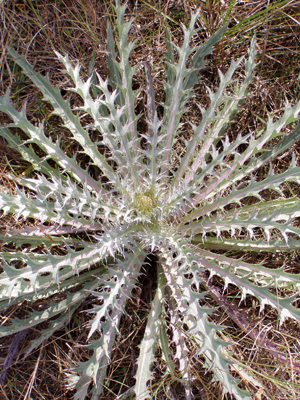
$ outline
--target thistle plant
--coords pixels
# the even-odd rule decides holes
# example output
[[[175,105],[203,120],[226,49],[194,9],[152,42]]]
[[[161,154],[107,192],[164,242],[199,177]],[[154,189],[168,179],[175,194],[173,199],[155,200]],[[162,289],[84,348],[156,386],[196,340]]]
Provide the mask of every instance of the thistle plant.
[[[23,226],[0,233],[2,244],[14,243],[15,250],[1,252],[0,305],[2,312],[14,304],[31,303],[32,307],[23,319],[9,318],[0,327],[0,336],[14,335],[28,328],[40,329],[40,336],[32,341],[27,355],[68,321],[74,312],[89,295],[94,301],[94,307],[86,311],[90,314],[88,340],[92,356],[68,374],[69,384],[76,389],[74,399],[85,399],[89,393],[95,400],[102,393],[107,370],[126,305],[144,272],[143,266],[150,253],[157,258],[157,287],[148,317],[144,335],[141,340],[133,391],[137,399],[151,398],[152,366],[158,346],[169,375],[179,374],[188,400],[192,395],[189,369],[189,344],[191,340],[199,346],[195,356],[205,358],[205,367],[213,372],[214,380],[222,382],[225,391],[240,399],[249,399],[250,395],[231,374],[231,365],[235,361],[218,333],[224,328],[213,323],[210,316],[214,309],[204,305],[213,276],[221,277],[225,291],[230,283],[239,288],[241,301],[250,295],[259,299],[261,312],[267,304],[277,309],[282,324],[288,317],[300,321],[300,313],[294,304],[300,285],[300,276],[285,272],[284,267],[272,269],[246,262],[241,252],[292,252],[298,248],[300,229],[293,223],[300,214],[300,202],[298,197],[284,197],[283,186],[288,181],[300,183],[300,170],[293,155],[288,169],[280,173],[271,165],[277,156],[292,148],[300,133],[300,126],[293,124],[299,118],[300,102],[293,106],[287,102],[283,115],[275,121],[271,115],[260,132],[241,134],[231,139],[228,134],[229,123],[239,111],[253,77],[255,62],[255,39],[251,44],[248,56],[232,62],[225,74],[219,73],[219,88],[214,92],[206,88],[210,101],[206,110],[197,103],[202,121],[189,125],[193,133],[189,141],[184,139],[183,116],[192,102],[196,103],[194,88],[199,82],[199,72],[205,65],[204,59],[220,39],[226,27],[215,34],[201,47],[190,47],[198,14],[192,15],[188,28],[182,26],[184,36],[181,47],[167,41],[165,95],[162,117],[156,110],[150,67],[145,64],[147,101],[144,116],[136,115],[135,103],[138,93],[133,90],[133,79],[137,66],[131,66],[129,60],[135,43],[127,40],[132,21],[124,22],[125,7],[116,1],[116,43],[109,25],[107,39],[109,78],[104,79],[96,72],[86,80],[81,77],[79,65],[74,66],[66,55],[57,54],[73,84],[69,89],[82,99],[81,105],[74,110],[63,97],[59,88],[52,86],[48,78],[36,73],[26,60],[12,49],[7,52],[42,93],[44,101],[52,106],[52,114],[60,117],[63,124],[88,160],[84,167],[77,157],[68,155],[60,139],[55,139],[45,131],[45,122],[34,124],[28,120],[25,105],[20,112],[12,103],[8,92],[0,98],[0,111],[8,115],[13,122],[0,128],[0,132],[10,147],[15,148],[34,170],[29,177],[18,176],[13,191],[1,186],[0,205],[2,217],[12,213]],[[234,80],[232,75],[244,62],[244,78],[241,83]],[[258,179],[257,172],[264,164],[270,168],[266,177]],[[143,116],[147,123],[147,131],[138,132],[138,121]],[[185,143],[183,156],[176,153],[175,147],[179,139]],[[277,194],[274,200],[262,193],[268,188]],[[42,310],[33,306],[41,299],[48,303]],[[289,124],[293,125],[288,135],[282,131]],[[289,297],[278,295],[288,288]],[[38,327],[44,321],[49,321],[48,326]],[[251,204],[244,201],[251,197]]]

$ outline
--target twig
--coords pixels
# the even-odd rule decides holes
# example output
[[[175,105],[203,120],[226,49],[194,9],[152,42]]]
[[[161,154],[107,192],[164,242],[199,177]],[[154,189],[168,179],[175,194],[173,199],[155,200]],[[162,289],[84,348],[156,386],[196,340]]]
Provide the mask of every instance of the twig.
[[[212,295],[219,304],[226,312],[235,323],[250,337],[261,347],[268,351],[271,355],[278,359],[282,364],[290,363],[293,368],[299,373],[300,371],[300,364],[294,362],[290,359],[284,354],[280,352],[279,345],[275,344],[271,341],[265,338],[265,332],[254,329],[255,325],[249,321],[248,316],[244,313],[239,311],[237,306],[229,303],[227,297],[222,295],[217,287],[207,282],[206,283],[207,287],[209,288]]]
[[[16,334],[11,344],[6,358],[4,362],[2,370],[0,376],[0,386],[5,381],[7,373],[9,369],[12,365],[15,357],[18,353],[19,345],[20,341],[25,339],[26,336],[29,331],[29,328],[17,333]]]

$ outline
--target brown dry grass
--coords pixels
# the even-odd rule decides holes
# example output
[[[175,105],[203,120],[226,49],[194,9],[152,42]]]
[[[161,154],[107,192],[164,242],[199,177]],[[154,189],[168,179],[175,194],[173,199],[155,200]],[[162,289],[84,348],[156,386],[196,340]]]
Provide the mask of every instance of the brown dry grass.
[[[174,41],[181,41],[180,21],[187,23],[192,11],[201,6],[201,16],[198,23],[199,31],[195,37],[195,44],[199,44],[220,27],[227,18],[230,28],[210,59],[202,75],[203,82],[211,87],[218,86],[217,69],[225,71],[231,59],[244,54],[249,45],[249,40],[256,32],[259,55],[259,64],[251,93],[235,126],[235,133],[259,129],[260,121],[257,117],[265,118],[270,110],[276,116],[281,115],[285,97],[294,102],[299,99],[299,49],[300,1],[270,1],[258,0],[237,2],[208,0],[205,5],[201,0],[128,1],[128,18],[134,16],[136,20],[130,35],[138,41],[132,59],[133,63],[149,60],[152,68],[157,99],[162,95],[162,66],[165,50],[165,26],[170,27]],[[53,54],[53,49],[69,54],[70,58],[79,61],[86,74],[92,64],[103,76],[107,74],[105,49],[107,20],[113,20],[113,11],[110,0],[61,0],[49,1],[14,0],[0,2],[1,29],[0,42],[0,91],[11,86],[15,101],[22,105],[26,100],[28,113],[32,120],[41,120],[49,112],[30,82],[6,56],[5,47],[10,45],[25,55],[36,71],[49,75],[54,84],[67,87],[68,83],[60,72],[61,66]],[[300,361],[300,330],[296,323],[289,321],[279,328],[276,312],[268,308],[260,315],[257,300],[249,298],[239,308],[247,314],[257,330],[265,332],[269,341],[280,345],[289,362],[285,365],[256,343],[220,309],[212,317],[216,321],[229,327],[222,334],[224,339],[229,341],[233,354],[264,387],[257,390],[251,379],[236,369],[234,373],[253,394],[255,400],[296,400],[300,398],[300,373],[292,364]],[[31,339],[40,334],[33,329],[22,344],[19,359],[14,362],[4,386],[0,388],[0,399],[19,400],[36,399],[57,400],[72,399],[73,392],[65,389],[63,372],[73,367],[89,355],[79,346],[86,343],[87,331],[85,327],[87,316],[81,311],[89,305],[84,303],[66,327],[58,332],[25,360],[21,360]],[[133,299],[128,305],[128,316],[123,318],[120,329],[121,333],[117,341],[106,383],[107,388],[101,399],[114,399],[132,385],[139,342],[143,332],[156,277],[148,270],[142,279]],[[194,399],[223,399],[220,384],[211,384],[211,375],[205,372],[200,361],[191,358],[191,368],[197,378],[193,383]],[[184,399],[184,392],[179,380],[165,378],[165,363],[158,362],[154,365],[155,375],[153,390],[157,399]],[[29,166],[19,159],[18,153],[8,148],[0,137],[0,168],[2,185],[14,187],[5,173],[12,170],[17,174],[24,173]],[[295,253],[291,260],[286,260],[284,255],[266,258],[266,263],[277,265],[287,262],[295,274],[300,272],[299,254]],[[3,362],[13,338],[9,337],[0,341],[0,361]],[[229,288],[226,293],[228,299],[234,304],[239,305],[235,288]],[[143,71],[139,69],[135,83],[137,88],[144,84]],[[200,101],[205,104],[205,93],[200,87],[197,95]],[[197,349],[191,340],[190,345],[191,356]],[[7,219],[1,223],[13,225],[16,221]],[[24,310],[12,309],[8,311],[23,314]],[[137,109],[142,108],[142,96],[137,103]],[[279,168],[286,162],[284,158],[279,161]],[[296,145],[295,152],[299,154],[300,146]],[[5,122],[4,116],[0,115],[1,123]]]

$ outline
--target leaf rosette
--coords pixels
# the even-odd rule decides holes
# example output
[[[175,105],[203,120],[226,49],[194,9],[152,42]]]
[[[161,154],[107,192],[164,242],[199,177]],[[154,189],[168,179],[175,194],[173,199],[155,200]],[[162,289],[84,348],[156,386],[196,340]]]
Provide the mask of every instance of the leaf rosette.
[[[175,151],[177,139],[184,140],[182,118],[193,98],[205,57],[210,54],[226,28],[222,28],[201,47],[190,47],[198,14],[193,15],[188,27],[182,26],[184,40],[180,47],[167,41],[165,95],[161,120],[156,112],[150,67],[146,65],[147,99],[146,112],[147,132],[139,132],[135,110],[136,95],[132,83],[136,68],[128,62],[135,43],[127,40],[132,21],[124,22],[125,7],[116,1],[116,45],[109,25],[107,42],[110,76],[106,81],[96,72],[86,80],[82,80],[79,65],[73,66],[68,57],[57,54],[73,84],[69,90],[81,97],[82,105],[73,111],[57,87],[52,86],[48,78],[36,73],[28,62],[11,48],[8,53],[43,94],[43,99],[53,107],[52,114],[60,117],[63,125],[88,159],[88,166],[83,167],[77,158],[69,155],[60,142],[45,133],[45,122],[34,126],[27,117],[25,107],[20,111],[11,103],[8,92],[0,98],[0,111],[8,115],[13,122],[0,128],[0,132],[10,147],[17,148],[23,158],[36,170],[30,179],[20,175],[13,193],[2,186],[0,193],[0,207],[4,216],[12,212],[19,221],[34,220],[34,225],[1,233],[2,244],[15,242],[16,252],[3,251],[0,278],[0,306],[3,312],[11,305],[44,299],[48,301],[47,308],[40,310],[32,309],[24,319],[15,318],[0,326],[0,336],[12,335],[55,318],[31,344],[28,354],[68,321],[73,313],[91,293],[95,302],[91,314],[89,336],[92,356],[69,375],[69,384],[76,389],[75,399],[84,399],[91,390],[93,400],[102,392],[121,317],[143,270],[148,254],[154,252],[158,260],[157,288],[148,317],[145,333],[141,342],[133,390],[138,400],[151,397],[150,384],[156,348],[160,347],[170,375],[180,372],[187,398],[191,398],[189,366],[189,340],[193,339],[199,347],[196,357],[204,356],[206,368],[213,370],[215,380],[223,382],[224,390],[239,399],[251,398],[230,373],[231,358],[226,344],[216,333],[224,328],[211,322],[209,317],[213,309],[202,305],[213,275],[223,278],[225,290],[229,283],[238,286],[242,299],[248,295],[255,296],[260,302],[262,311],[266,304],[277,309],[282,323],[288,317],[300,321],[300,312],[293,304],[299,290],[300,275],[286,273],[284,268],[272,269],[229,256],[237,251],[268,252],[292,252],[298,249],[300,229],[293,223],[300,215],[299,197],[285,197],[281,186],[288,181],[299,183],[300,171],[294,156],[286,172],[276,173],[271,163],[279,155],[290,149],[299,137],[298,119],[300,104],[286,104],[284,114],[276,120],[270,117],[259,135],[248,133],[231,140],[226,133],[230,123],[240,109],[252,79],[255,65],[255,39],[251,44],[248,56],[232,62],[224,75],[219,71],[220,87],[214,92],[206,87],[210,102],[206,110],[197,103],[201,116],[200,123],[190,125],[194,135],[185,144],[184,154],[180,156]],[[238,84],[232,76],[244,61],[244,80]],[[268,176],[256,179],[256,172],[262,165],[270,165]],[[291,297],[276,297],[273,288],[292,290]],[[268,188],[279,194],[275,200],[266,199],[262,194]],[[82,115],[89,115],[89,125],[80,122]],[[283,128],[292,123],[293,131],[286,135]],[[24,141],[15,131],[17,127],[28,138]],[[244,200],[250,197],[256,200],[247,206]],[[239,232],[245,232],[244,239],[240,241]],[[100,171],[96,178],[92,166]],[[53,296],[61,293],[65,295],[52,300]],[[59,245],[59,254],[52,249]]]

